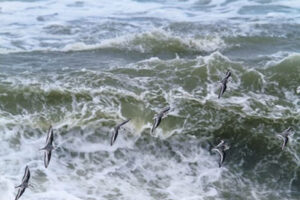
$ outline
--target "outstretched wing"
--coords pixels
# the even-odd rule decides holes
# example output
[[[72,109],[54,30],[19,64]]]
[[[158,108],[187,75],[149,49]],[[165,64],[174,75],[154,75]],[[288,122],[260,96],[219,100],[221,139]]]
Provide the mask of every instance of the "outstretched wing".
[[[156,117],[153,124],[151,131],[152,134],[154,131],[159,125],[161,121],[162,116],[160,115]]]
[[[23,188],[23,187],[19,189],[17,194],[15,200],[17,200],[21,197],[24,192],[26,188]]]
[[[292,128],[290,126],[289,128],[285,130],[282,134],[282,135],[287,136],[289,136],[291,134]]]
[[[226,152],[224,150],[223,152],[223,156],[220,158],[219,167],[221,167],[224,161],[226,156]]]
[[[218,98],[220,98],[226,90],[227,86],[226,87],[226,83],[222,83],[221,88],[219,93]]]
[[[48,143],[52,145],[54,139],[54,135],[53,130],[52,128],[49,136],[49,138]]]
[[[281,138],[283,140],[282,149],[283,150],[287,144],[289,139],[288,140],[288,136],[286,135],[281,134],[277,134],[277,137]]]
[[[159,113],[159,115],[163,115],[170,110],[170,107],[169,106],[165,108]]]
[[[277,134],[277,137],[281,138],[283,140],[286,138],[281,134]]]
[[[282,149],[283,151],[286,145],[287,145],[288,141],[289,140],[287,136],[284,138],[284,140],[282,145]]]
[[[114,128],[114,130],[113,134],[111,138],[111,146],[112,146],[116,139],[118,135],[118,130],[119,132],[120,127],[124,125],[130,121],[130,119],[129,119],[127,120],[126,120],[119,124]]]
[[[52,152],[50,151],[45,151],[44,154],[44,162],[45,168],[47,168],[50,162]]]
[[[223,162],[224,162],[225,156],[225,152],[220,150],[221,149],[215,148],[211,150],[214,151],[218,152],[219,156],[220,154],[219,167],[221,167]]]
[[[51,131],[53,134],[52,126],[51,124],[48,130],[46,141],[46,143],[48,143],[50,139],[51,135]]]
[[[157,124],[156,120],[157,122],[157,118],[158,117],[154,118],[154,122],[152,128],[151,129],[151,133],[153,133],[153,132],[156,127],[156,122]]]
[[[130,121],[130,119],[129,119],[127,120],[126,120],[118,125],[116,126],[119,127],[120,127],[124,125]]]
[[[221,142],[215,147],[218,148],[224,145],[225,141],[224,143],[224,140],[219,141]]]
[[[111,147],[113,145],[118,135],[118,132],[119,128],[115,128],[115,132],[114,130],[112,137],[111,138]]]
[[[231,75],[231,71],[229,69],[226,73],[226,77],[224,78],[228,79]]]
[[[28,181],[30,177],[30,171],[28,166],[26,166],[23,178],[22,179],[22,184],[24,182],[28,182]]]

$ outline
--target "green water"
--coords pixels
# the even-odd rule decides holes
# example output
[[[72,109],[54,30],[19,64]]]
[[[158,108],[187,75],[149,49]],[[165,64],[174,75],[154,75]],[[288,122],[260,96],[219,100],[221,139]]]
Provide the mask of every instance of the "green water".
[[[2,22],[4,29],[0,33],[4,38],[0,45],[0,136],[2,149],[0,153],[0,200],[13,198],[16,192],[13,188],[21,178],[24,166],[30,165],[34,189],[27,190],[23,199],[82,199],[86,200],[111,199],[205,199],[252,200],[299,199],[300,179],[299,136],[300,112],[300,60],[299,25],[297,21],[297,7],[288,7],[280,1],[250,1],[239,8],[239,12],[231,16],[231,4],[235,8],[237,1],[225,1],[219,5],[214,1],[206,1],[175,3],[156,1],[130,1],[120,3],[129,14],[115,13],[102,19],[102,14],[86,17],[80,17],[85,10],[94,9],[93,4],[86,2],[64,2],[68,8],[72,7],[72,15],[61,15],[59,1],[49,5],[47,14],[40,10],[48,1],[25,1],[24,12],[31,8],[33,12],[29,17],[34,17],[34,21],[12,17],[9,13],[21,15],[20,7],[14,12],[8,9],[8,1],[1,1],[0,6],[7,23]],[[42,154],[36,150],[42,146],[49,124],[53,125],[55,133],[55,142],[58,148],[53,154],[49,169],[43,169]],[[210,151],[223,138],[231,147],[222,168],[218,168],[218,156]],[[150,133],[154,115],[169,105],[172,110],[154,133]],[[112,129],[117,123],[130,118],[131,122],[122,129],[114,146],[109,145]],[[281,150],[282,141],[275,135],[292,126],[294,133],[285,150]],[[220,82],[229,69],[232,73],[222,99],[217,99],[220,88]],[[94,7],[108,13],[107,8],[118,9],[114,6],[98,5]],[[174,19],[162,13],[160,18],[154,13],[162,10],[172,15]],[[203,16],[207,16],[211,23],[203,21]],[[288,15],[296,15],[293,22]],[[216,13],[215,19],[210,13]],[[20,32],[21,25],[25,29]]]

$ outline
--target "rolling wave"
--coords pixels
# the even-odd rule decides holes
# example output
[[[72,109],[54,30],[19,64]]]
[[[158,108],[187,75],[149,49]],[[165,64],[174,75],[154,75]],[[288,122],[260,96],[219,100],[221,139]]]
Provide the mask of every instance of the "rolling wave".
[[[248,200],[299,199],[300,179],[299,137],[300,111],[300,96],[299,13],[299,2],[295,0],[289,1],[232,1],[224,0],[154,1],[130,0],[114,1],[44,1],[0,1],[1,26],[0,41],[0,200],[14,199],[14,187],[22,175],[24,166],[29,165],[32,170],[31,182],[35,186],[25,191],[24,198],[66,200],[133,199],[218,200],[227,199]],[[44,171],[42,155],[38,150],[44,142],[49,123],[54,126],[55,147],[49,168]],[[222,168],[218,168],[218,156],[210,150],[223,138],[231,147]],[[166,106],[172,107],[169,114],[154,133],[150,132],[154,115]],[[295,131],[285,151],[281,150],[282,141],[275,136],[290,125]],[[115,125],[130,117],[130,122],[122,129],[114,146],[110,146],[110,137]],[[218,99],[220,82],[228,69],[233,73],[223,97]]]

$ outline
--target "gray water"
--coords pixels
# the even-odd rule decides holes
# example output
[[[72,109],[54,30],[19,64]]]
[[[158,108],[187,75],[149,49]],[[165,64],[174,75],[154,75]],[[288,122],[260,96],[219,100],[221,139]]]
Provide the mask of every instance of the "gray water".
[[[300,2],[296,0],[200,0],[174,1],[169,0],[137,1],[130,0],[110,1],[35,0],[11,1],[0,1],[0,200],[14,199],[17,191],[14,187],[20,183],[26,165],[30,167],[32,188],[28,188],[21,199],[40,200],[155,200],[159,199],[174,200],[264,200],[287,199],[296,200],[300,198],[300,135],[299,131],[300,119]],[[44,169],[43,152],[37,150],[44,145],[48,128],[51,123],[54,128],[56,149],[53,153],[49,167]],[[222,138],[231,145],[222,169],[218,165],[219,156],[211,151],[212,146],[217,145]],[[167,106],[171,106],[171,111],[154,133],[150,133],[154,115]],[[290,126],[294,128],[295,134],[291,137],[286,150],[281,150],[282,141],[275,136]],[[114,145],[110,147],[110,139],[114,126],[130,117],[130,122],[122,128]],[[217,99],[221,81],[228,69],[233,73],[222,99]]]

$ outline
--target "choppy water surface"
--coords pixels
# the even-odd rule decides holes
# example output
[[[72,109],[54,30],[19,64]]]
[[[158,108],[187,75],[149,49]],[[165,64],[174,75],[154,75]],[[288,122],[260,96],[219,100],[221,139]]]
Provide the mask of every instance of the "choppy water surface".
[[[254,199],[263,200],[285,199],[296,200],[300,198],[300,55],[300,2],[296,0],[207,0],[174,1],[152,0],[88,1],[58,0],[6,1],[0,0],[0,200],[14,199],[17,191],[13,188],[21,181],[25,166],[29,165],[32,172],[31,184],[35,187],[27,189],[21,199],[40,200],[155,200],[159,199],[174,200],[250,200]],[[56,150],[47,170],[43,165],[43,153],[37,150],[44,145],[47,130],[50,124],[54,126]],[[211,146],[216,144],[224,138],[231,146],[223,167],[218,169],[218,155],[210,152]],[[168,105],[172,106],[171,112],[154,134],[150,134],[153,115]],[[281,142],[275,135],[288,127],[292,126],[296,132],[285,150],[281,152]],[[127,117],[133,119],[122,129],[114,147],[109,145],[112,128]],[[232,70],[232,77],[223,98],[217,99],[220,80],[228,70]]]

